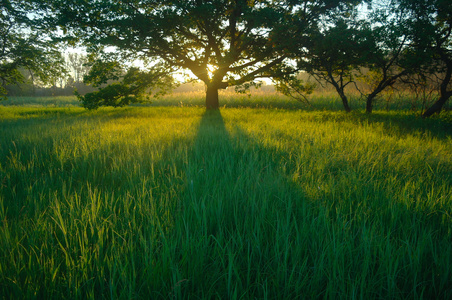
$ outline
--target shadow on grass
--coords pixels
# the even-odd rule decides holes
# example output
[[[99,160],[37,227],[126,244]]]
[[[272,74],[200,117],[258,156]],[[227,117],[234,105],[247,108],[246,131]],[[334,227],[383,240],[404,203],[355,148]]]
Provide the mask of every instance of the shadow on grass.
[[[304,269],[302,252],[307,250],[302,247],[294,249],[299,255],[291,255],[291,259],[285,262],[279,260],[283,253],[292,251],[286,241],[293,232],[294,223],[289,222],[304,206],[299,194],[286,183],[285,178],[278,173],[278,168],[264,152],[255,152],[252,146],[248,147],[248,137],[244,134],[237,136],[231,136],[219,111],[208,111],[202,116],[194,142],[188,155],[186,174],[187,185],[181,196],[182,208],[175,220],[175,225],[172,231],[174,240],[178,241],[176,257],[191,257],[190,261],[179,261],[177,275],[173,284],[185,280],[189,282],[180,289],[181,295],[196,295],[202,298],[228,298],[252,296],[258,298],[284,296],[289,297],[295,290],[295,282],[301,282],[300,277],[305,277],[307,273],[300,272],[291,279],[287,277],[291,271]],[[262,285],[273,276],[281,277],[274,279],[281,288],[266,287]],[[286,287],[283,283],[287,278]]]
[[[309,197],[304,184],[317,186],[317,182],[291,181],[290,154],[275,148],[269,148],[237,126],[229,131],[219,111],[208,111],[203,116],[188,160],[186,189],[182,196],[183,209],[175,221],[174,233],[178,241],[176,257],[192,257],[190,264],[180,259],[174,284],[182,281],[187,282],[180,290],[181,294],[226,298],[234,295],[241,297],[252,295],[257,298],[293,298],[300,295],[310,298],[322,296],[334,298],[346,295],[375,296],[386,298],[418,295],[443,297],[451,292],[445,289],[450,282],[448,268],[439,263],[432,263],[435,257],[434,249],[447,252],[451,247],[444,242],[449,234],[450,223],[444,221],[444,214],[435,214],[436,207],[408,206],[404,203],[394,203],[393,195],[372,178],[373,174],[357,174],[355,182],[346,182],[336,190],[335,178],[328,178],[329,170],[323,170],[323,179],[333,182],[331,190]],[[410,254],[413,249],[420,252],[418,261],[413,261]],[[198,294],[207,287],[216,291],[211,294]],[[445,254],[439,260],[446,261],[451,255]],[[263,288],[269,279],[272,283],[272,287]],[[401,122],[401,128],[409,125]]]
[[[281,201],[300,196],[297,192],[291,189],[287,183],[285,178],[279,174],[277,163],[273,161],[269,152],[256,150],[255,143],[243,132],[237,132],[232,138],[226,127],[220,111],[206,111],[202,117],[189,159],[186,174],[190,201],[205,201],[219,205],[216,209],[222,210],[217,212],[217,219],[212,221],[221,223],[223,219],[237,220],[240,215],[253,207],[249,213],[253,216],[257,209],[265,209],[265,205],[259,206],[267,201],[272,201],[271,207]],[[261,200],[262,204],[256,204]]]
[[[422,119],[421,117],[410,114],[386,113],[375,113],[369,116],[362,115],[360,120],[367,120],[372,123],[383,122],[384,126],[388,132],[394,132],[401,135],[417,134],[421,134],[434,137],[440,139],[444,139],[452,136],[452,120],[444,118],[436,118]]]
[[[435,117],[427,119],[423,119],[419,116],[402,112],[377,112],[379,111],[369,114],[357,112],[347,113],[324,112],[323,119],[326,120],[334,120],[340,122],[348,122],[352,121],[356,124],[381,124],[388,135],[391,135],[403,137],[408,135],[412,135],[426,137],[433,137],[442,140],[450,138],[452,135],[452,120],[445,115],[441,117]]]

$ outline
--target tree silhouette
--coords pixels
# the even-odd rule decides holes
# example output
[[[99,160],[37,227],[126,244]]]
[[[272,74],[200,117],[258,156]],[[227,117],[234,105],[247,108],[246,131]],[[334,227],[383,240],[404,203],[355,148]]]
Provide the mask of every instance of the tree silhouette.
[[[412,15],[407,25],[411,31],[413,47],[413,59],[412,63],[420,74],[434,74],[440,81],[438,92],[439,96],[435,103],[423,113],[423,117],[428,117],[435,113],[440,112],[444,105],[452,96],[452,53],[451,49],[452,43],[452,2],[445,0],[399,0],[400,6]]]
[[[340,0],[327,0],[315,1],[311,0],[291,1],[204,0],[156,1],[152,0],[140,1],[136,0],[124,1],[94,1],[59,0],[55,1],[40,1],[42,7],[46,9],[52,8],[53,15],[57,17],[55,21],[67,34],[87,45],[90,51],[100,53],[103,47],[114,47],[117,59],[122,61],[138,59],[152,64],[160,72],[165,69],[169,71],[187,70],[206,84],[206,108],[211,109],[219,108],[218,90],[230,86],[241,85],[263,77],[276,77],[293,71],[288,62],[292,55],[294,47],[299,47],[303,39],[293,39],[294,36],[307,36],[316,26],[320,19],[334,8],[348,1]]]

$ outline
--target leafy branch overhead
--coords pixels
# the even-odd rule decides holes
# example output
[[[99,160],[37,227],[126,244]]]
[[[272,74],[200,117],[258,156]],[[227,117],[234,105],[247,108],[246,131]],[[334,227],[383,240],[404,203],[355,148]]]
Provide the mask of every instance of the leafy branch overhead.
[[[56,73],[62,72],[62,61],[60,53],[56,48],[50,34],[44,25],[43,16],[37,13],[32,15],[28,12],[34,11],[36,8],[31,1],[1,1],[0,13],[0,97],[4,97],[6,93],[5,85],[23,83],[25,80],[24,71],[33,72],[34,76],[45,83]]]

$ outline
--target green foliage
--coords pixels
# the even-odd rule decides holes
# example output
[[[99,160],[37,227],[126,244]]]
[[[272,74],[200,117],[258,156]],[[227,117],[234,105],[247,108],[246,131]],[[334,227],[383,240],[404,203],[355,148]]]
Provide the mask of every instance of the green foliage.
[[[2,68],[1,75],[2,85],[0,85],[0,99],[6,99],[6,97],[7,91],[5,87],[7,84],[18,83],[22,83],[24,79],[24,78],[20,71],[17,69],[12,68],[12,66],[3,65]]]
[[[329,20],[328,25],[324,25],[326,28],[321,31],[313,33],[311,42],[312,44],[303,60],[298,60],[299,68],[331,82],[331,76],[340,77],[337,81],[344,80],[348,77],[352,77],[351,81],[353,80],[352,71],[356,70],[368,61],[371,49],[374,45],[372,41],[368,39],[368,34],[365,22],[357,20],[356,11],[350,15],[350,10],[344,14],[343,11],[334,16],[332,20]]]
[[[291,50],[297,45],[303,44],[303,38],[295,40],[294,36],[303,36],[315,29],[320,20],[333,9],[345,3],[357,3],[349,0],[319,1],[306,0],[298,1],[231,1],[221,0],[199,1],[69,1],[45,1],[45,8],[51,7],[56,17],[56,23],[63,28],[69,36],[80,39],[92,52],[109,46],[115,47],[122,60],[140,59],[146,62],[153,61],[163,62],[175,69],[189,71],[197,78],[205,83],[211,95],[215,98],[219,89],[225,86],[242,85],[263,77],[280,77],[283,69],[288,72],[295,71],[288,59],[293,56]],[[208,106],[218,106],[218,99],[213,99]]]
[[[89,74],[85,75],[83,79],[84,83],[93,85],[94,87],[98,87],[104,84],[107,84],[109,80],[118,81],[124,72],[124,68],[121,64],[116,61],[109,61],[98,59],[90,64],[90,69]],[[133,73],[139,70],[135,69],[131,72]]]
[[[6,93],[5,85],[17,84],[25,82],[25,75],[20,71],[25,70],[33,73],[35,77],[45,83],[49,82],[51,77],[56,73],[62,72],[62,61],[60,53],[55,49],[55,45],[46,33],[48,29],[40,13],[30,1],[2,1],[0,8],[0,77],[0,97],[5,99]]]
[[[155,91],[154,96],[162,95],[172,89],[173,79],[166,70],[156,65],[153,69],[143,71],[138,68],[132,67],[123,75],[124,72],[119,63],[113,61],[107,62],[97,60],[93,65],[89,73],[84,79],[85,83],[92,84],[100,90],[84,95],[76,94],[81,102],[83,107],[90,109],[96,109],[102,106],[122,107],[134,103],[149,101],[150,88]],[[105,86],[109,80],[116,81]]]
[[[309,82],[305,82],[301,79],[297,78],[297,76],[288,76],[283,79],[279,80],[278,79],[275,83],[276,90],[287,96],[297,100],[310,106],[311,104],[307,97],[308,95],[312,94],[317,84]]]

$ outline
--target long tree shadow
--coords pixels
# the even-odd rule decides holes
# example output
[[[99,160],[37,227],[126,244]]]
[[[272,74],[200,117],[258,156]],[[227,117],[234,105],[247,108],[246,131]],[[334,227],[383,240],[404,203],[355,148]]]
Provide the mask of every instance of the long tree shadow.
[[[296,222],[291,221],[302,217],[305,206],[302,195],[287,182],[286,177],[279,172],[278,162],[272,160],[270,153],[264,149],[256,152],[258,146],[243,132],[234,131],[234,137],[229,134],[220,111],[207,111],[202,118],[191,151],[188,156],[185,191],[181,194],[182,206],[180,212],[175,219],[175,226],[172,231],[174,240],[179,241],[176,247],[180,257],[192,257],[190,264],[181,260],[178,266],[180,275],[175,283],[185,280],[190,281],[181,292],[200,295],[199,291],[210,286],[214,293],[201,295],[204,297],[233,297],[234,290],[262,298],[267,291],[261,287],[263,282],[271,279],[262,274],[273,273],[272,278],[279,272],[281,277],[273,279],[282,284],[295,269],[303,269],[303,252],[308,250],[302,247],[289,249]],[[296,252],[289,260],[279,261],[285,250],[288,254],[292,250]],[[298,278],[293,277],[294,282],[289,282],[287,290],[281,293],[288,296]]]
[[[262,156],[263,152],[256,151],[252,145],[248,147],[249,138],[242,132],[232,138],[227,130],[223,119],[219,111],[207,111],[203,116],[199,126],[198,133],[193,145],[186,170],[188,199],[186,199],[193,209],[202,209],[194,214],[209,218],[202,220],[207,222],[201,226],[207,235],[215,234],[219,231],[234,231],[238,229],[246,230],[247,228],[236,228],[245,218],[265,215],[266,205],[274,206],[280,201],[284,202],[286,197],[295,197],[296,193],[289,188],[280,175],[275,164]],[[270,198],[273,203],[269,204]]]
[[[202,118],[186,164],[186,186],[181,195],[181,206],[172,231],[174,244],[177,271],[172,284],[181,292],[206,297],[227,297],[251,295],[257,298],[293,298],[301,295],[314,298],[322,296],[338,297],[355,292],[362,296],[370,295],[368,288],[359,284],[364,280],[372,285],[373,292],[383,297],[395,296],[401,290],[412,290],[414,294],[420,291],[432,296],[445,295],[443,289],[449,282],[447,269],[435,263],[436,275],[426,263],[432,261],[435,247],[447,251],[450,247],[443,243],[449,227],[439,216],[426,216],[429,210],[413,212],[402,203],[395,203],[389,190],[381,190],[378,182],[359,177],[355,188],[334,191],[335,179],[330,177],[333,189],[327,192],[320,192],[315,196],[307,192],[303,181],[290,179],[294,167],[288,158],[291,154],[277,148],[268,147],[256,136],[252,136],[239,126],[231,126],[224,121],[219,111],[207,111]],[[423,258],[414,264],[409,254],[413,247],[419,247]],[[424,241],[433,232],[439,236],[433,236],[430,245]],[[411,226],[416,229],[418,235],[412,241]],[[390,286],[376,285],[391,278]],[[269,281],[273,287],[266,289],[262,287]],[[417,280],[423,280],[419,285],[411,286]],[[428,288],[434,282],[438,287]],[[331,174],[326,168],[324,175]],[[412,217],[419,219],[412,223]],[[397,267],[396,262],[404,267]]]
[[[199,228],[204,234],[208,236],[216,233],[222,225],[223,221],[231,211],[227,206],[233,202],[231,189],[237,176],[236,159],[234,153],[234,149],[227,131],[222,117],[220,111],[206,111],[203,116],[200,122],[197,135],[189,155],[186,174],[187,178],[187,200],[188,205],[192,210],[188,216],[195,218],[188,223],[193,224],[198,224]]]

